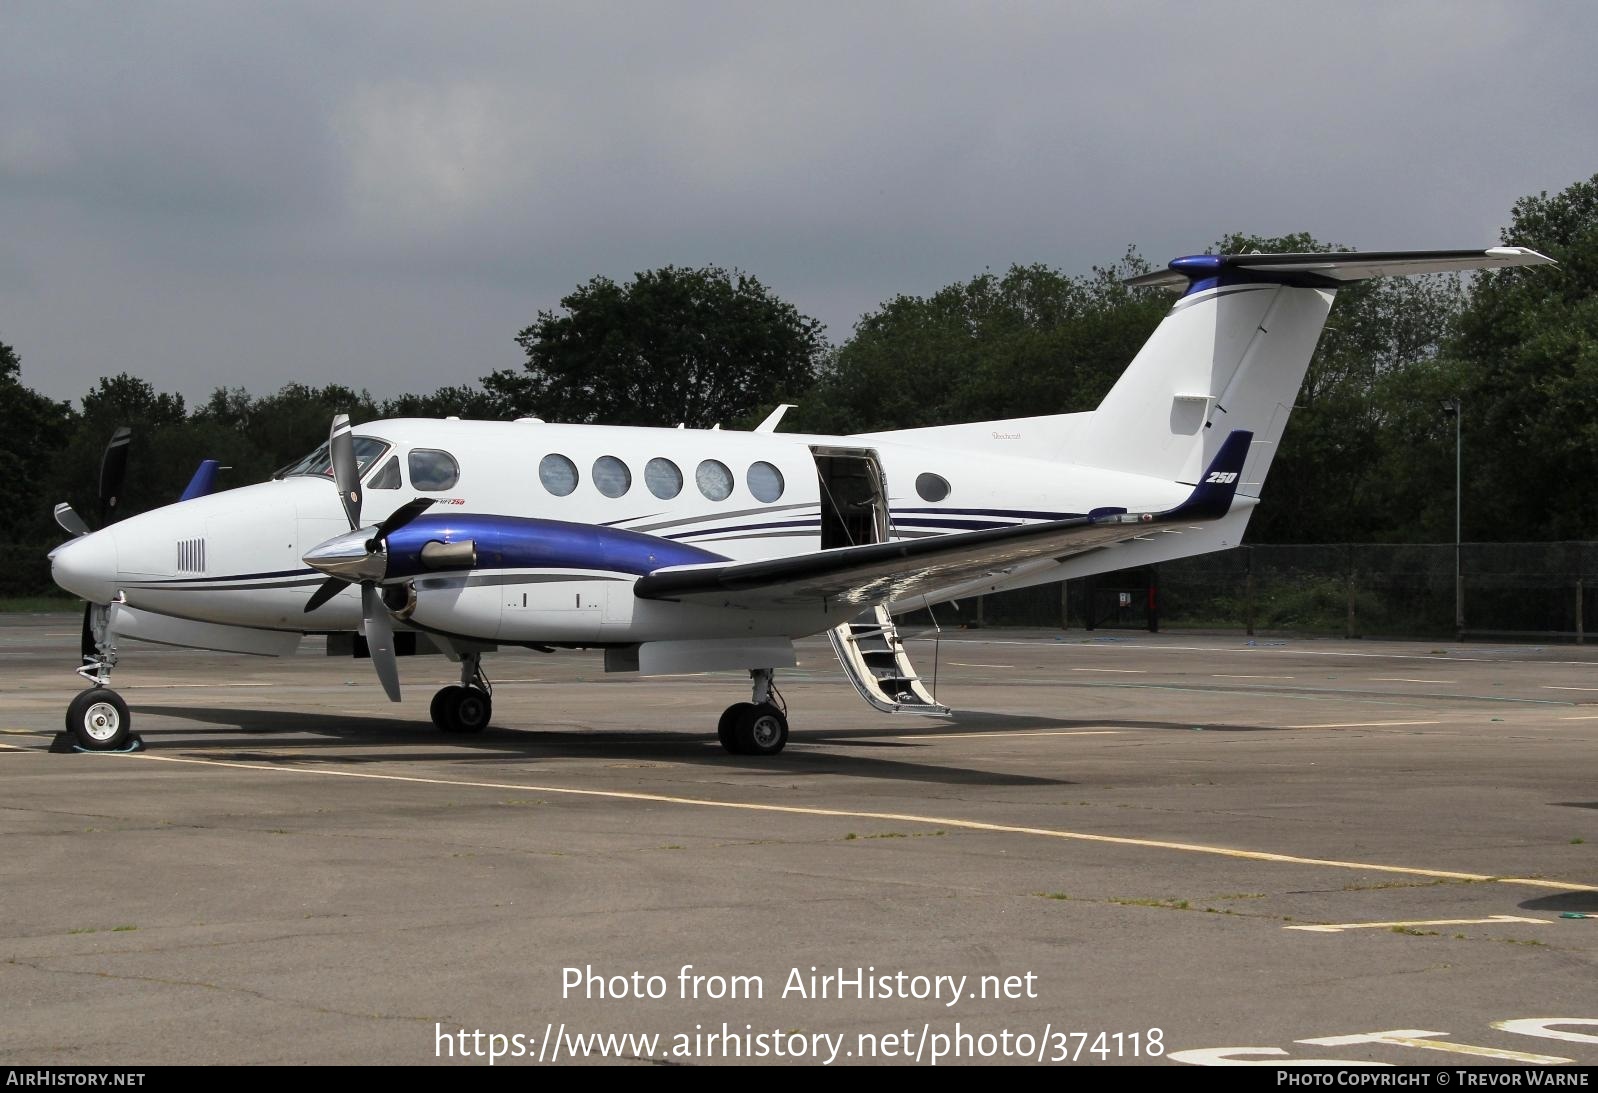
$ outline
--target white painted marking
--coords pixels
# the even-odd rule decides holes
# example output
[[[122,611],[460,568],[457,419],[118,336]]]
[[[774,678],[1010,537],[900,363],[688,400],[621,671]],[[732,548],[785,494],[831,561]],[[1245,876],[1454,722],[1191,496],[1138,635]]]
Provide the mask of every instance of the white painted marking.
[[[1125,674],[1147,674],[1146,670],[1135,670],[1104,668],[1092,668],[1076,667],[1069,670],[1076,672],[1091,672]]]
[[[1412,678],[1404,677],[1371,677],[1369,681],[1382,682],[1402,682],[1426,684],[1443,684],[1449,682],[1444,680]]]
[[[1561,715],[1559,719],[1564,720],[1598,720],[1598,715]]]
[[[1350,930],[1453,925],[1515,923],[1550,925],[1550,920],[1508,915],[1495,915],[1485,918],[1369,922],[1336,924],[1306,924],[1285,926],[1284,929],[1308,932],[1335,933]]]
[[[1598,1036],[1561,1030],[1550,1027],[1556,1025],[1598,1026],[1598,1020],[1575,1018],[1527,1018],[1492,1022],[1493,1028],[1524,1035],[1575,1042],[1598,1044]]]
[[[1320,1046],[1346,1046],[1362,1044],[1386,1044],[1493,1058],[1513,1062],[1538,1065],[1556,1065],[1573,1063],[1571,1059],[1433,1039],[1448,1033],[1401,1029],[1389,1031],[1299,1040],[1295,1042]]]
[[[978,668],[991,668],[1012,669],[1016,666],[1011,665],[963,662],[955,662],[951,661],[950,664],[957,666],[966,666]]]
[[[893,738],[901,740],[919,740],[930,741],[952,739],[986,739],[1000,737],[1035,736],[1119,735],[1122,730],[1015,730],[981,733],[939,734],[935,733],[903,735]]]
[[[1241,1046],[1177,1051],[1168,1053],[1167,1058],[1172,1061],[1202,1066],[1345,1067],[1389,1067],[1395,1064],[1366,1060],[1326,1059],[1322,1058],[1302,1059],[1279,1058],[1288,1054],[1283,1049],[1272,1047],[1253,1047]],[[1269,1061],[1238,1058],[1244,1055],[1257,1055],[1270,1056]]]
[[[1212,678],[1233,679],[1280,680],[1292,680],[1296,677],[1291,676],[1269,675],[1220,674],[1212,674]]]
[[[1289,729],[1347,728],[1364,727],[1393,727],[1435,725],[1443,723],[1435,720],[1425,720],[1423,721],[1385,721],[1342,723],[1303,724],[1283,726]]]
[[[1555,685],[1543,685],[1542,689],[1547,689],[1571,691],[1598,692],[1598,687],[1557,686]]]
[[[1510,877],[1305,857],[1269,852],[1015,825],[916,814],[821,808],[753,802],[720,800],[631,791],[587,789],[422,777],[288,765],[271,765],[144,753],[86,752],[90,756],[106,759],[178,763],[275,774],[294,774],[500,790],[790,815],[903,822],[1004,834],[1019,834],[1055,839],[1209,855],[1259,862],[1354,870],[1463,881],[1499,883],[1560,891],[1598,892],[1598,886],[1538,878]]]

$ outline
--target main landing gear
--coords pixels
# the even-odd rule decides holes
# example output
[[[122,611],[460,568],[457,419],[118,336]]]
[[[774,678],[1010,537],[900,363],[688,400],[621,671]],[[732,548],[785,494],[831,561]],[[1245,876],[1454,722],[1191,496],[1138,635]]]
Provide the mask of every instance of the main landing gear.
[[[772,669],[751,670],[753,701],[733,704],[722,714],[718,726],[718,737],[725,750],[733,754],[766,756],[780,753],[786,745],[789,733],[785,704],[773,684],[774,673]]]
[[[447,733],[468,734],[480,732],[488,726],[492,717],[492,688],[480,665],[480,653],[467,653],[461,657],[461,684],[445,687],[436,693],[430,704],[430,715],[433,722],[439,729]]]
[[[111,672],[117,662],[116,646],[108,630],[109,604],[91,604],[86,611],[82,646],[84,664],[75,670],[93,685],[71,699],[65,717],[65,729],[79,748],[90,751],[108,751],[127,750],[133,742],[132,719],[126,702],[109,685]]]

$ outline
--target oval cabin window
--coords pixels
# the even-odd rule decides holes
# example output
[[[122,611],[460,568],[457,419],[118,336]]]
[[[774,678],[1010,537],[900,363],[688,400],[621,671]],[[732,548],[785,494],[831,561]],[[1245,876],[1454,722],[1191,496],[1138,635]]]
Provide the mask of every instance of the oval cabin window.
[[[682,472],[674,462],[661,456],[649,460],[645,468],[645,478],[648,489],[656,497],[663,500],[669,500],[676,497],[681,491],[683,484]]]
[[[592,469],[593,482],[603,495],[613,498],[620,497],[627,493],[631,485],[631,474],[625,463],[617,457],[606,455],[596,460]]]
[[[777,501],[782,495],[784,490],[784,479],[778,468],[768,462],[760,461],[751,465],[746,476],[746,481],[751,493],[762,502],[769,503]]]
[[[540,480],[548,492],[556,496],[568,496],[577,488],[579,478],[578,471],[574,463],[563,455],[551,453],[545,456],[540,463],[539,472]]]
[[[924,500],[930,502],[939,502],[943,500],[949,495],[951,488],[949,483],[943,476],[928,472],[918,475],[915,483],[917,494]]]
[[[733,477],[728,467],[717,460],[707,459],[700,463],[696,471],[696,484],[703,495],[710,500],[717,501],[725,500],[732,493],[734,482]]]

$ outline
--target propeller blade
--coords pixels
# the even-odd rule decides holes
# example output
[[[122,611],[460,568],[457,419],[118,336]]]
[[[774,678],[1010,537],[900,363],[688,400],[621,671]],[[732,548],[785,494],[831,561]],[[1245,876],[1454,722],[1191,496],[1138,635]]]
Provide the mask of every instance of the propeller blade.
[[[117,426],[102,454],[99,482],[99,496],[102,524],[108,521],[108,517],[113,516],[121,497],[126,474],[131,430],[128,426]]]
[[[390,514],[376,529],[373,538],[381,543],[389,535],[409,523],[437,501],[431,498],[415,498]]]
[[[330,457],[334,478],[351,530],[359,529],[362,500],[360,491],[359,472],[355,456],[349,416],[341,413],[334,418],[330,436]]]
[[[84,610],[80,646],[81,655],[86,659],[96,656],[98,651],[93,630],[92,619],[93,604],[86,603]]]
[[[331,599],[351,583],[339,577],[328,577],[318,588],[308,600],[304,609],[306,613],[313,612]]]
[[[59,526],[65,531],[76,537],[81,537],[90,533],[90,529],[84,520],[75,511],[69,503],[64,502],[56,505],[54,509],[54,517]]]
[[[380,590],[375,584],[362,584],[362,598],[366,640],[373,665],[387,696],[394,702],[399,702],[401,698],[391,619]]]

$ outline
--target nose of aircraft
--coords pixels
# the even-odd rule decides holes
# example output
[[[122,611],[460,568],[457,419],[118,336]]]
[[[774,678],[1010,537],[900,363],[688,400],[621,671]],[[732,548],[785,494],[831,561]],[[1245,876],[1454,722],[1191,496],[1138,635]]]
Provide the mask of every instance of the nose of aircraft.
[[[113,533],[107,530],[80,537],[59,547],[50,554],[53,581],[62,588],[86,600],[99,603],[109,602],[118,592],[119,569],[116,543]]]

